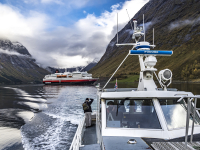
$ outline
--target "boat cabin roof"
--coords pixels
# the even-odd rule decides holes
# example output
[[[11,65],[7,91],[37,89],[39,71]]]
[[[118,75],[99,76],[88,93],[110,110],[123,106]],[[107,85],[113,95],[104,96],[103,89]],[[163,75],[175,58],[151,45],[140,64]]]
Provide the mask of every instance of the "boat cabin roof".
[[[189,97],[194,97],[193,93],[189,92],[181,91],[176,91],[173,89],[171,89],[175,91],[163,91],[158,90],[154,91],[136,91],[136,89],[131,90],[131,88],[127,90],[124,89],[124,91],[122,90],[117,91],[106,89],[104,90],[106,91],[101,93],[101,98],[106,99],[123,99],[127,98],[132,99],[138,98],[137,99],[143,98],[141,99],[158,98],[172,98]]]
[[[185,135],[185,130],[187,111],[187,98],[200,98],[200,95],[194,95],[190,92],[180,91],[175,90],[177,89],[168,89],[168,91],[164,91],[160,89],[153,91],[139,91],[135,88],[129,88],[125,89],[104,89],[103,92],[99,91],[101,102],[102,136],[111,136],[132,137],[130,136],[139,137],[146,137],[166,139],[171,139],[181,137]],[[195,134],[200,132],[200,116],[197,110],[196,112],[196,116],[194,120],[195,124],[195,128],[194,133]],[[193,119],[190,117],[189,121],[191,125]]]

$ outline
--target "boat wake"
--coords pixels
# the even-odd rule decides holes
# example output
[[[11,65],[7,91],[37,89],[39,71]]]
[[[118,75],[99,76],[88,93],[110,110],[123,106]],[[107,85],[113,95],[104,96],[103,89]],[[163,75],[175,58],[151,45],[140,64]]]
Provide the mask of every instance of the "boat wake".
[[[96,88],[90,86],[86,87],[80,86],[63,86],[61,89],[59,85],[54,87],[50,87],[44,90],[46,95],[53,95],[55,97],[47,98],[47,102],[51,102],[46,109],[41,112],[37,113],[33,119],[29,122],[24,125],[21,129],[22,139],[23,146],[25,150],[30,150],[49,149],[54,150],[54,149],[58,150],[69,149],[70,146],[78,125],[80,120],[85,116],[82,109],[82,104],[85,98],[86,97],[90,97],[95,98]],[[57,87],[60,90],[56,90]]]
[[[70,123],[70,122],[63,118],[56,118],[56,119],[44,114],[40,114],[40,115],[35,117],[32,122],[32,123],[24,125],[21,129],[23,146],[25,150],[31,150],[50,149],[52,150],[57,149],[68,149],[68,146],[69,148],[71,142],[71,138],[75,133],[77,127],[78,126]],[[35,122],[36,123],[42,119],[44,123],[39,123],[41,124],[35,126]]]

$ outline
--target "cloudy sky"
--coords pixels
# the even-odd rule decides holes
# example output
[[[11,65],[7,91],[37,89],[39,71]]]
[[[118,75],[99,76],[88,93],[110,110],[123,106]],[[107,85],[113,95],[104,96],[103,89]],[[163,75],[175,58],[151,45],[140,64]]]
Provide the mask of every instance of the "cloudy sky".
[[[31,54],[41,65],[46,66],[63,67],[82,66],[95,59],[100,59],[105,52],[107,46],[116,33],[117,12],[118,14],[120,27],[125,26],[129,20],[127,14],[126,9],[127,9],[131,18],[132,18],[139,9],[150,0],[0,0],[0,37],[9,39],[13,41],[19,41],[28,49]]]

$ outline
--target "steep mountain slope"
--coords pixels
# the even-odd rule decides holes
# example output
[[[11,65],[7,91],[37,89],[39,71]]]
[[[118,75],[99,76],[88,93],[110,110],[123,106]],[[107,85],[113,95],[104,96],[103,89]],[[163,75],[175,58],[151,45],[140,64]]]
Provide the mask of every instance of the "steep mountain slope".
[[[145,14],[146,40],[152,44],[152,29],[155,28],[155,43],[156,47],[155,50],[173,50],[173,55],[170,57],[157,57],[158,62],[155,67],[159,70],[167,68],[171,69],[173,72],[173,79],[183,80],[194,79],[200,78],[200,39],[200,0],[150,0],[134,17],[138,22],[138,24],[142,24],[142,15]],[[89,71],[95,76],[107,77],[111,75],[115,70],[120,63],[124,58],[132,47],[130,46],[124,46],[116,47],[116,35],[108,45],[105,53],[102,57],[98,64]],[[125,63],[121,67],[115,76],[116,77],[120,77],[139,73],[139,64],[137,56],[129,56]],[[134,42],[131,38],[132,34],[130,22],[119,32],[119,43],[123,43]]]
[[[90,63],[86,66],[86,67],[81,70],[82,71],[87,71],[91,70],[94,66],[96,66],[97,63],[96,62],[92,62]]]
[[[35,61],[32,57],[28,51],[23,45],[18,42],[12,42],[8,40],[0,40],[0,84],[6,84],[25,83],[42,83],[43,76],[49,73],[48,71],[44,69],[39,67],[35,62]]]

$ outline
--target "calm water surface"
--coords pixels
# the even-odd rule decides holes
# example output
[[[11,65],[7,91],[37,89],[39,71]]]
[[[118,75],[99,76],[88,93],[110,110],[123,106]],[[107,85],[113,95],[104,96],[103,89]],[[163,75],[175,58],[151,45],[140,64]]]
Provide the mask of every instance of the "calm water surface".
[[[92,105],[94,111],[96,104],[96,95],[97,89],[93,86],[59,86],[31,85],[16,85],[14,86],[0,86],[0,136],[1,134],[0,143],[0,149],[11,150],[23,149],[30,150],[42,150],[40,149],[55,150],[53,149],[60,150],[69,149],[72,140],[77,128],[79,122],[84,116],[81,105],[87,97],[95,99]],[[170,87],[176,88],[183,91],[191,91],[196,95],[200,95],[200,84],[188,83],[173,83]],[[118,83],[118,88],[127,87],[125,88],[133,87],[137,87],[137,83]],[[108,84],[107,88],[113,88],[115,84]],[[101,84],[102,87],[105,84]]]

